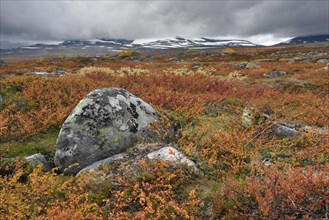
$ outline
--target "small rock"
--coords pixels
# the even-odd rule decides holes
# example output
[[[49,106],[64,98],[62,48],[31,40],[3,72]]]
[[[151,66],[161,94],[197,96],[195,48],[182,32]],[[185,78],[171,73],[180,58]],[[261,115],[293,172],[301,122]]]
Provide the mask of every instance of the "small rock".
[[[297,137],[302,135],[302,133],[295,130],[291,128],[278,124],[277,124],[273,126],[272,129],[271,135],[276,137],[279,138],[292,138]]]
[[[250,62],[246,64],[248,65],[245,66],[245,68],[250,69],[257,69],[261,68],[261,66],[257,64]]]
[[[329,63],[329,59],[321,59],[316,62],[319,64],[324,64]]]
[[[275,78],[285,76],[287,75],[287,72],[285,71],[272,71],[268,73],[263,74],[265,75],[262,75],[266,78]]]
[[[200,65],[196,64],[198,65],[195,65],[191,68],[194,69],[199,69],[200,67]]]
[[[147,158],[153,160],[157,159],[171,162],[176,163],[181,163],[194,168],[195,172],[198,172],[198,168],[197,168],[195,163],[182,154],[181,152],[174,148],[170,146],[166,146],[168,147],[164,147],[156,151],[147,154]]]
[[[279,122],[280,125],[293,129],[299,132],[310,132],[314,134],[328,134],[329,132],[329,131],[328,127],[325,127],[321,128],[307,125],[299,123],[288,121],[282,121],[284,122]]]
[[[47,72],[34,72],[34,74],[39,75],[46,76],[50,76],[51,74]]]
[[[53,69],[53,73],[60,75],[64,75],[68,73],[66,72],[62,69],[58,67],[56,67]]]
[[[324,70],[329,71],[329,62],[326,67],[323,68]]]
[[[233,67],[238,70],[246,68],[247,64],[248,63],[239,63],[241,64],[237,64]]]
[[[40,164],[43,164],[43,170],[46,172],[51,170],[51,166],[48,163],[45,158],[41,153],[39,153],[29,156],[25,157],[25,160],[29,162],[30,162],[30,164],[34,167]]]
[[[108,165],[112,162],[120,160],[122,160],[128,157],[129,156],[125,153],[121,153],[102,160],[96,162],[86,167],[79,171],[80,172],[76,175],[77,177],[82,174],[81,173],[94,171],[99,169],[104,166]]]
[[[262,160],[261,164],[267,167],[270,167],[272,165],[271,160],[272,159],[266,158],[263,160]]]
[[[308,59],[306,59],[302,61],[299,63],[305,64],[309,64],[310,62],[310,60]]]
[[[2,104],[4,100],[3,99],[2,95],[0,93],[0,104]]]
[[[5,66],[6,65],[5,61],[0,59],[0,66]]]
[[[167,59],[172,62],[180,62],[180,61],[177,57],[174,57]]]
[[[310,61],[305,58],[297,57],[295,57],[288,60],[290,61],[287,62],[292,63],[296,63],[294,62],[303,63],[308,62]]]
[[[129,148],[126,152],[118,154],[96,162],[84,168],[76,175],[77,177],[84,173],[92,173],[97,170],[101,172],[99,174],[112,178],[110,177],[113,175],[106,170],[101,170],[102,167],[106,166],[110,166],[114,163],[122,165],[125,167],[125,164],[129,164],[129,170],[136,174],[137,170],[137,166],[140,161],[145,161],[146,159],[155,160],[164,160],[176,164],[178,163],[193,167],[193,168],[196,173],[199,171],[197,167],[194,162],[190,160],[186,157],[180,152],[176,149],[170,146],[159,143],[154,143],[152,144],[139,144]],[[125,176],[127,173],[119,168],[119,172],[114,175]]]

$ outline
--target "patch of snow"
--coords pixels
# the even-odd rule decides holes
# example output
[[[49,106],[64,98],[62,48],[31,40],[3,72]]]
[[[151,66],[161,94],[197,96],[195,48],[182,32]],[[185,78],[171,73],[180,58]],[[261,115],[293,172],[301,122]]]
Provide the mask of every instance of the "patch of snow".
[[[90,44],[102,43],[115,44],[120,45],[122,44],[111,40],[106,41],[108,40],[93,39],[92,40],[88,40],[88,42],[92,43]]]
[[[177,38],[172,38],[168,37],[170,38],[150,38],[138,39],[134,40],[131,44],[139,45],[146,44],[158,41],[167,41],[176,39]]]
[[[40,49],[40,47],[36,47],[26,46],[28,47],[23,47],[21,48],[28,49]]]

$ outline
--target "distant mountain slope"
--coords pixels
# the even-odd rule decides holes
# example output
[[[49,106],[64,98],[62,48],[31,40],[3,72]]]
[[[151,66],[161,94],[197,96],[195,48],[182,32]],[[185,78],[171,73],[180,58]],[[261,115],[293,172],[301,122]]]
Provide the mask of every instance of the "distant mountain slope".
[[[279,45],[277,46],[294,45],[302,44],[319,43],[329,43],[329,35],[313,35],[311,36],[304,36],[296,37],[286,41],[282,42],[276,45]]]
[[[225,40],[214,38],[207,38],[205,37],[201,38],[189,39],[181,37],[176,37],[174,38],[167,38],[155,40],[148,40],[150,41],[144,40],[145,41],[137,40],[133,41],[132,44],[134,46],[139,46],[140,48],[161,49],[185,48],[202,48],[225,47],[246,47],[261,46],[245,40]]]
[[[91,46],[95,45],[104,46],[109,46],[113,45],[122,46],[130,45],[133,41],[132,40],[118,39],[95,39],[91,40],[67,40],[59,44],[59,46]]]
[[[48,47],[82,47],[80,48],[89,47],[109,47],[117,49],[123,48],[140,49],[168,49],[191,48],[206,48],[229,47],[248,47],[261,46],[245,40],[225,40],[214,38],[209,38],[205,37],[192,39],[189,39],[181,37],[177,37],[173,38],[167,38],[152,40],[135,40],[113,39],[104,39],[82,40],[67,40],[57,45],[50,45],[38,44],[22,48],[29,49],[36,49]]]

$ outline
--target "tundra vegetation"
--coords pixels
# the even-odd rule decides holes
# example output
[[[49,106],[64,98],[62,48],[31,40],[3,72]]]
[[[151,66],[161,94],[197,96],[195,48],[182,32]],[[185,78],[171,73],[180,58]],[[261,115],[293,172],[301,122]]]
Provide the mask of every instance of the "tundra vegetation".
[[[8,60],[5,65],[0,67],[0,179],[0,219],[247,219],[324,219],[329,217],[329,147],[328,140],[329,110],[329,76],[327,63],[316,63],[320,59],[329,59],[328,45],[308,46],[236,49],[209,51],[190,50],[178,53],[153,54],[151,61],[138,61],[143,55],[125,51],[116,56],[84,57],[71,57],[67,56],[45,57],[34,60]],[[139,161],[135,174],[130,174],[129,163],[119,169],[125,169],[125,175],[114,175],[111,182],[98,173],[76,177],[58,173],[55,168],[50,172],[43,172],[40,166],[33,168],[21,158],[36,153],[43,153],[51,165],[54,159],[56,139],[62,123],[81,99],[94,89],[116,87],[125,89],[146,101],[176,126],[177,134],[172,144],[197,164],[200,171],[197,175],[183,165],[175,166],[164,161]],[[300,136],[281,138],[269,135],[272,124],[280,121],[309,126]],[[245,107],[253,108],[256,113],[270,115],[269,121],[262,124],[253,122],[250,127],[242,125],[241,116]],[[285,75],[269,78],[263,76],[274,71],[286,71]],[[105,168],[115,173],[122,164],[115,164]],[[255,62],[257,68],[245,68],[247,62]],[[34,72],[47,72],[49,75],[38,75]]]

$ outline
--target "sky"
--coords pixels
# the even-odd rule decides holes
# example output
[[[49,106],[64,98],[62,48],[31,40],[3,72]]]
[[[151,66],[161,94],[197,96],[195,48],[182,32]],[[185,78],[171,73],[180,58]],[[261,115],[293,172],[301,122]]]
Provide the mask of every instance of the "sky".
[[[202,37],[219,37],[251,40],[253,42],[267,45],[279,42],[295,36],[300,36],[322,34],[329,34],[329,0],[260,0],[256,1],[224,0],[199,1],[195,0],[170,0],[162,1],[158,0],[112,1],[85,0],[81,1],[53,0],[0,0],[0,39],[2,48],[27,45],[38,43],[49,43],[72,39],[122,38],[126,39],[157,38],[181,36],[189,38]]]

